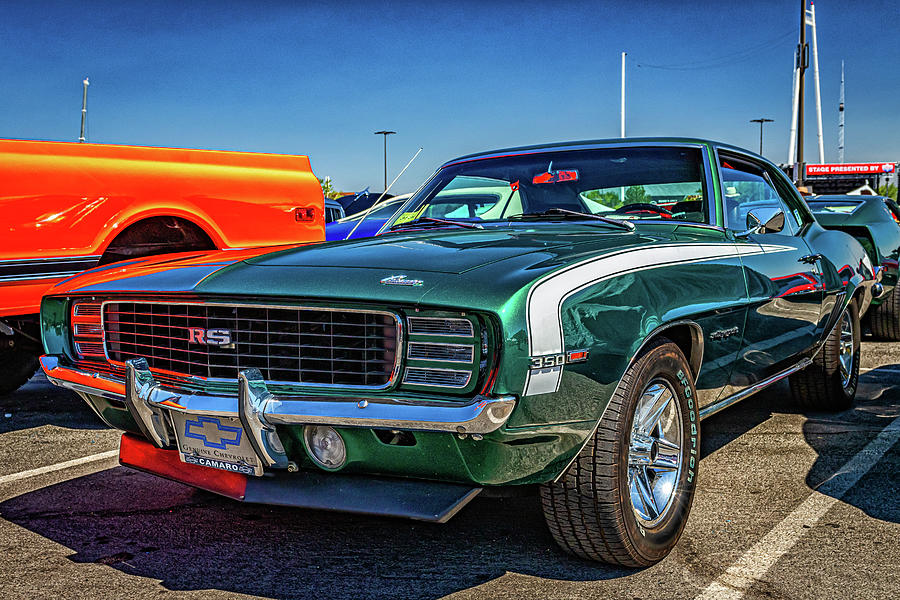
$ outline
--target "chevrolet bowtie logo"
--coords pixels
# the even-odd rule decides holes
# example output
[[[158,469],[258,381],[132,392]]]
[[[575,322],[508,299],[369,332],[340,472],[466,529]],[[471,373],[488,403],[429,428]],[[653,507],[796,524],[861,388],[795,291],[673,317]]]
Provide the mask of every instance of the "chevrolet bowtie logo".
[[[241,440],[242,430],[240,427],[233,427],[224,425],[217,418],[200,416],[195,420],[185,420],[185,437],[201,440],[205,447],[213,448],[224,450],[229,445],[239,446]]]

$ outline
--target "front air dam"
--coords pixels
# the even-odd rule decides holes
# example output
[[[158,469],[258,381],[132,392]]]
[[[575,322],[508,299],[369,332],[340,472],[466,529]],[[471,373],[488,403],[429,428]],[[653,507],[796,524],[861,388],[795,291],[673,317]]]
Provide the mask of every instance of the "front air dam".
[[[177,451],[161,449],[134,435],[125,433],[121,439],[119,461],[121,465],[169,479],[244,502],[384,516],[401,517],[415,520],[444,523],[481,492],[482,488],[458,484],[407,479],[348,475],[310,471],[268,473],[261,477],[250,477],[240,474],[181,462]]]

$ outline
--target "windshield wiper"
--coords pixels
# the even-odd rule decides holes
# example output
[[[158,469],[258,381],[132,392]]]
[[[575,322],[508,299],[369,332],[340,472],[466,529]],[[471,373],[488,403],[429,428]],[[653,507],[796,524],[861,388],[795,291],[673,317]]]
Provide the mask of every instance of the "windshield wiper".
[[[394,230],[427,223],[456,226],[471,229],[481,229],[485,228],[481,224],[428,217],[421,217],[418,219],[393,225],[388,229],[392,231]]]
[[[551,208],[541,212],[531,213],[525,213],[508,217],[509,219],[530,218],[538,219],[541,218],[556,217],[586,219],[598,220],[610,225],[617,226],[628,231],[634,231],[635,227],[632,222],[614,219],[591,213],[586,213],[559,208]]]

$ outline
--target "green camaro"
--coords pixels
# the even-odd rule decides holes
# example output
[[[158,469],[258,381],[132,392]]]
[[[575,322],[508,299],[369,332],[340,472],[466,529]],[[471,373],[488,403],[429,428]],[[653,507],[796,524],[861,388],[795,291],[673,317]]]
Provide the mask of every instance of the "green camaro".
[[[706,141],[682,139],[626,139],[517,148],[462,157],[443,165],[374,237],[291,248],[172,256],[101,267],[60,284],[42,302],[43,368],[52,382],[77,391],[106,423],[122,430],[121,463],[241,500],[445,521],[479,492],[504,493],[514,487],[539,493],[550,530],[563,549],[583,557],[631,566],[650,565],[666,556],[684,529],[697,480],[700,420],[788,376],[802,407],[835,410],[849,406],[855,394],[859,367],[859,314],[869,306],[877,275],[861,245],[848,234],[823,229],[778,167],[747,151]]]
[[[843,231],[855,237],[865,249],[876,269],[882,271],[882,280],[874,289],[872,304],[866,316],[872,333],[879,338],[896,341],[900,340],[900,293],[894,291],[898,282],[898,260],[900,256],[900,206],[890,197],[851,195],[830,195],[807,198],[807,202],[819,223],[825,228]]]

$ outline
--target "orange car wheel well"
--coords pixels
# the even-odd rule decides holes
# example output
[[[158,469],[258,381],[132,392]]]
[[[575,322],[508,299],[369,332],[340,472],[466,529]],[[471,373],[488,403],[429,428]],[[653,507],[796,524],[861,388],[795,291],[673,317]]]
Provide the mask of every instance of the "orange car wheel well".
[[[129,225],[112,240],[100,259],[100,265],[127,259],[166,253],[216,249],[216,245],[210,237],[201,227],[186,219],[170,216],[157,216],[147,218]]]

